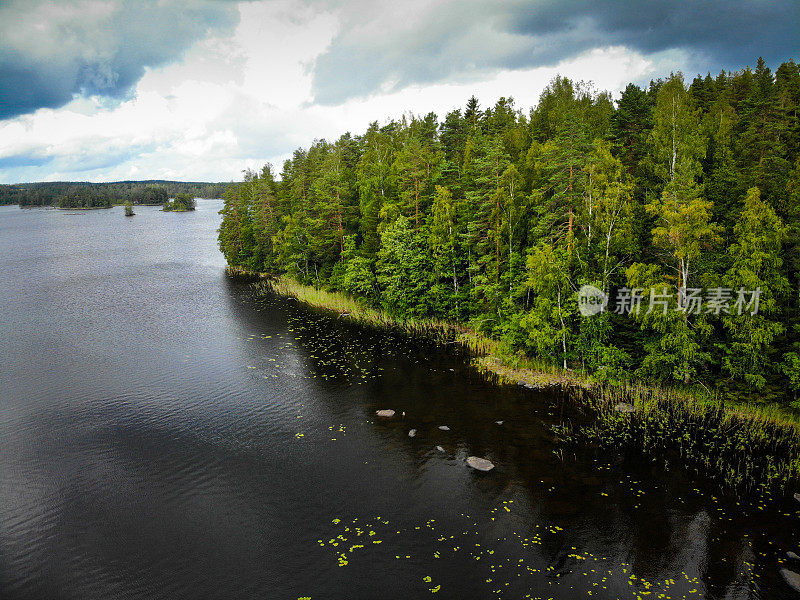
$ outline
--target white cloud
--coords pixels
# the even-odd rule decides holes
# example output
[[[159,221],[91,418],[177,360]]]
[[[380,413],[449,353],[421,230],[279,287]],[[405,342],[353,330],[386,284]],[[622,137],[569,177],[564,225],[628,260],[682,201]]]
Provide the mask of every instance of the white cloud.
[[[238,180],[243,168],[258,168],[267,160],[279,167],[297,146],[307,146],[317,137],[335,138],[345,131],[361,133],[371,121],[397,118],[406,113],[446,112],[460,106],[474,93],[486,107],[502,96],[512,96],[523,110],[536,103],[540,92],[556,74],[595,82],[597,89],[620,90],[629,82],[665,72],[653,59],[619,46],[594,49],[550,68],[480,71],[430,85],[413,85],[332,106],[313,104],[312,75],[314,61],[327,49],[343,24],[335,9],[311,9],[285,0],[277,2],[242,3],[239,7],[241,20],[233,36],[214,37],[197,42],[178,63],[147,71],[130,99],[109,107],[100,98],[77,99],[61,109],[41,109],[32,114],[0,122],[0,165],[5,157],[32,157],[43,164],[13,166],[0,170],[0,181],[65,180],[111,181],[121,179]],[[383,14],[379,18],[389,23],[398,16]]]

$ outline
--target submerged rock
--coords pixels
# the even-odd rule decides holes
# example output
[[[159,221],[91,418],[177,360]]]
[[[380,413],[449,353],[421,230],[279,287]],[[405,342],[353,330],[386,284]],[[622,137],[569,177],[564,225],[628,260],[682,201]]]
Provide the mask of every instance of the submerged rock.
[[[438,428],[443,431],[448,431],[451,429],[448,426],[444,425],[440,426]]]
[[[437,444],[436,449],[440,452],[445,452],[444,448],[442,446],[438,445]]]
[[[787,584],[793,589],[798,592],[800,592],[800,576],[795,572],[791,571],[787,569],[781,569],[780,572]]]
[[[794,495],[794,499],[799,502],[800,502],[800,493],[795,493]]]
[[[796,560],[800,560],[800,555],[799,555],[792,551],[788,551],[786,555],[788,559]]]
[[[417,431],[416,429],[412,429],[408,431],[408,436],[412,438],[416,436]]]
[[[394,416],[395,415],[395,411],[391,409],[384,409],[380,410],[376,410],[376,415],[379,417],[390,418]]]
[[[503,425],[504,421],[503,420],[499,420],[494,422],[498,425]]]
[[[495,466],[492,462],[484,458],[469,456],[466,461],[468,465],[474,469],[485,472],[492,470]]]
[[[613,408],[615,411],[625,413],[630,413],[635,411],[635,407],[631,404],[627,403],[617,403]]]

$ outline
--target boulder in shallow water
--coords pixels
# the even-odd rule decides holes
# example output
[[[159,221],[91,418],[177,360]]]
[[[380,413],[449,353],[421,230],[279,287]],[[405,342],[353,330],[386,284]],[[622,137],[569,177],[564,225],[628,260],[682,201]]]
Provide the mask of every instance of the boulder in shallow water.
[[[416,429],[412,429],[408,431],[408,436],[412,438],[416,436],[417,431]]]
[[[629,413],[634,412],[635,408],[632,404],[626,403],[618,403],[613,407],[616,412]]]
[[[445,452],[444,448],[442,446],[438,445],[436,447],[437,451],[441,452]]]
[[[503,420],[499,420],[494,422],[498,425],[503,425],[504,421]]]
[[[787,569],[781,569],[781,574],[788,585],[797,592],[800,592],[800,576],[795,572],[791,571]]]
[[[495,465],[490,461],[484,458],[469,456],[466,461],[468,465],[474,469],[485,472],[493,469]]]
[[[788,559],[796,560],[800,560],[800,555],[799,555],[792,551],[788,551],[786,555]]]
[[[378,417],[389,418],[393,417],[395,415],[395,411],[391,409],[383,409],[375,411]]]
[[[794,495],[794,499],[799,502],[800,502],[800,493],[795,493]]]
[[[437,428],[443,431],[449,431],[450,429],[448,426],[444,425],[440,426]]]

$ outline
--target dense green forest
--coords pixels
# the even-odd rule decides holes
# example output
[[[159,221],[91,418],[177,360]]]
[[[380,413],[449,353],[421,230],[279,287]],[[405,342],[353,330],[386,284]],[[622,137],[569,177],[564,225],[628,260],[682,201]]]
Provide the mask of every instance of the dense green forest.
[[[108,183],[64,182],[47,182],[0,185],[0,205],[9,204],[18,204],[22,206],[51,206],[74,207],[102,206],[123,203],[129,200],[135,204],[165,204],[170,198],[182,193],[198,198],[221,198],[228,184],[222,183],[180,182],[172,181],[150,180],[152,181],[127,181]]]
[[[524,113],[507,97],[484,109],[474,97],[440,121],[434,113],[370,125],[362,135],[343,134],[337,141],[318,140],[285,162],[280,178],[269,165],[227,189],[218,243],[229,263],[246,269],[287,274],[306,284],[342,291],[401,317],[431,317],[467,323],[531,357],[584,372],[599,380],[639,378],[649,381],[701,384],[746,397],[793,400],[800,388],[799,284],[800,270],[800,68],[791,60],[773,71],[759,58],[756,68],[696,77],[689,83],[679,73],[653,82],[645,89],[631,83],[616,101],[588,85],[557,76],[543,92],[537,106]],[[593,316],[581,316],[578,290],[588,283],[609,295],[607,309]]]
[[[57,206],[60,208],[110,208],[112,205],[111,198],[103,194],[95,188],[83,186],[72,186],[65,191],[65,193],[57,198]]]

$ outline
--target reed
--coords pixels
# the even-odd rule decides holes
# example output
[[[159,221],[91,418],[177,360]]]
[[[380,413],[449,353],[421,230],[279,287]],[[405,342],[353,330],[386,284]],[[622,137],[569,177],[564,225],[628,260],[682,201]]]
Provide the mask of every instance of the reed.
[[[435,319],[403,318],[366,305],[361,301],[341,293],[328,291],[304,285],[290,278],[283,276],[267,279],[259,284],[263,291],[270,291],[282,296],[294,298],[304,304],[337,313],[340,318],[382,329],[396,329],[411,335],[429,338],[442,343],[458,344],[477,356],[482,356],[490,352],[498,343],[467,328],[462,325]]]
[[[571,398],[588,414],[587,425],[568,426],[559,432],[562,439],[584,445],[596,445],[602,450],[616,450],[637,453],[667,465],[677,462],[698,473],[716,480],[725,488],[745,496],[757,491],[765,492],[793,490],[800,480],[800,423],[775,407],[732,405],[713,392],[701,395],[676,389],[636,384],[623,384],[571,389]],[[620,412],[614,409],[620,402],[634,406],[633,412]]]

